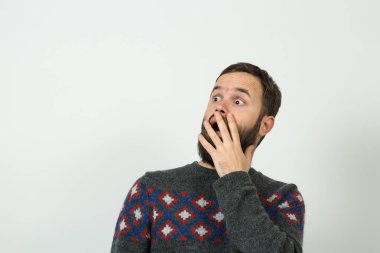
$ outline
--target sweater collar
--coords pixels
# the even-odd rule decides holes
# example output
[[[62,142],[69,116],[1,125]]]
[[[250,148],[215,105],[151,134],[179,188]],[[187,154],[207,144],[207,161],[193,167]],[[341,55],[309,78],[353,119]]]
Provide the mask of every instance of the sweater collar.
[[[216,169],[212,169],[202,166],[196,161],[192,162],[194,163],[191,163],[192,166],[200,171],[204,172],[208,174],[211,174],[218,175]],[[248,172],[251,176],[252,175],[257,171],[252,167],[251,167]]]

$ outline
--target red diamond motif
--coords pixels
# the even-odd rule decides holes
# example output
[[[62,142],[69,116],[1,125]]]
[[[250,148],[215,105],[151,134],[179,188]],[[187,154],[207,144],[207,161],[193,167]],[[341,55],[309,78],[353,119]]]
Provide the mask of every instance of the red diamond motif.
[[[299,215],[297,213],[293,212],[279,212],[281,215],[282,216],[288,221],[293,223],[300,224]]]
[[[132,217],[133,222],[137,227],[141,225],[144,218],[144,214],[142,205],[141,203],[137,203],[136,205],[129,210],[130,216],[131,217]]]
[[[203,211],[204,211],[212,207],[215,203],[215,202],[206,197],[202,194],[197,197],[190,200],[190,201],[198,210]]]
[[[153,225],[155,225],[156,224],[158,220],[160,220],[163,215],[163,213],[155,204],[152,209],[152,211],[150,219],[151,220]]]
[[[118,224],[118,235],[123,235],[127,233],[131,230],[131,227],[129,223],[126,215],[123,215]]]
[[[140,196],[141,192],[141,180],[138,180],[131,188],[128,194],[128,199],[130,202],[134,199],[138,198]]]
[[[174,217],[183,225],[186,225],[195,218],[195,214],[191,208],[185,205],[184,205],[177,209],[178,210],[174,213]]]
[[[206,239],[213,233],[212,229],[208,226],[202,221],[201,221],[197,223],[197,224],[190,228],[190,232],[197,238],[202,241]]]
[[[158,234],[164,239],[166,240],[173,236],[173,235],[177,233],[178,229],[170,220],[166,220],[161,226],[158,230]]]
[[[298,192],[294,193],[292,197],[293,197],[298,204],[298,205],[302,205],[300,206],[304,205],[303,197],[302,197],[301,193],[297,191]]]
[[[279,193],[274,193],[272,194],[267,197],[263,199],[263,202],[269,206],[272,206],[273,205],[281,199],[282,195]]]
[[[294,207],[294,206],[290,200],[286,200],[282,202],[280,202],[280,204],[275,208],[278,210],[290,209]]]
[[[179,202],[178,198],[173,194],[167,191],[164,191],[163,193],[158,196],[158,198],[167,209],[171,209],[173,206]]]
[[[219,207],[216,209],[208,215],[208,219],[212,221],[214,223],[219,227],[223,225],[224,223],[224,215],[221,211],[221,208]]]

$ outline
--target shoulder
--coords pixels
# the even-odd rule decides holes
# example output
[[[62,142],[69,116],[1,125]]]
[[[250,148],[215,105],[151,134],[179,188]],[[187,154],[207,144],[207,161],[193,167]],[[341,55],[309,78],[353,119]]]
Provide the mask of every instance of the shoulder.
[[[263,199],[269,201],[273,198],[274,201],[276,197],[277,198],[282,198],[286,196],[290,197],[296,200],[301,204],[303,204],[303,198],[301,193],[296,184],[292,182],[284,182],[270,177],[256,170],[255,173],[251,173],[251,179],[255,185],[257,189],[258,195]]]
[[[288,183],[268,176],[259,171],[255,170],[252,170],[254,171],[249,173],[252,181],[255,185],[259,191],[267,191],[283,189],[290,188],[296,186],[294,183]]]
[[[186,180],[190,178],[192,175],[191,169],[188,164],[182,166],[166,169],[157,169],[148,171],[139,178],[138,181],[142,182],[142,183],[151,187],[156,187],[164,185],[166,186],[175,183],[182,181],[182,179]]]
[[[296,224],[299,229],[303,230],[305,215],[305,202],[303,197],[298,187],[295,183],[288,183],[271,178],[265,175],[260,172],[256,172],[253,177],[251,176],[252,181],[257,183],[257,194],[265,209],[270,216],[278,216],[284,218],[288,221]]]
[[[252,174],[251,176],[252,181],[257,184],[257,192],[258,196],[264,207],[267,213],[272,217],[279,216],[279,217],[297,225],[302,232],[305,218],[305,202],[303,197],[298,187],[295,183],[288,183],[278,180],[272,178],[267,176],[260,172],[255,172],[252,178]]]

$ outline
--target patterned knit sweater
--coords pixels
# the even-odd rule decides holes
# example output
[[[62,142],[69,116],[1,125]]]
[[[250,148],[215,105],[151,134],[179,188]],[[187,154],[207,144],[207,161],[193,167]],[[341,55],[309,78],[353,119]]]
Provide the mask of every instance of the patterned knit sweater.
[[[112,244],[111,253],[134,252],[143,252],[165,253],[178,252],[184,253],[217,252],[245,252],[302,252],[303,233],[305,213],[304,201],[295,184],[288,184],[269,178],[251,167],[248,173],[243,171],[233,172],[221,177],[213,170],[200,166],[196,161],[175,169],[151,171],[146,173],[135,181],[127,195],[117,221]]]

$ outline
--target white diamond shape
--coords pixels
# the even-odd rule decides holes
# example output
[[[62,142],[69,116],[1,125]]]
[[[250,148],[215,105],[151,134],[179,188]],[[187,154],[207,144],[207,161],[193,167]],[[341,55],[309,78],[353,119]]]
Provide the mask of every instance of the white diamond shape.
[[[166,225],[162,230],[162,233],[165,234],[166,237],[173,229],[167,224]]]
[[[204,236],[208,231],[202,226],[201,226],[197,228],[196,231],[200,236]]]
[[[187,213],[187,210],[184,210],[180,212],[179,216],[184,220],[188,219],[191,215],[188,211]]]
[[[138,220],[142,218],[142,214],[140,208],[138,208],[134,210],[135,219]]]
[[[276,196],[278,195],[274,194],[266,200],[270,201],[268,202],[271,202],[278,197]]]
[[[121,232],[123,230],[127,227],[125,222],[124,219],[123,219],[119,226]]]
[[[287,208],[289,208],[289,204],[288,201],[286,201],[281,204],[279,206],[280,209]]]
[[[200,206],[203,207],[207,205],[209,203],[203,198],[200,199],[195,202]]]
[[[154,208],[153,215],[154,221],[158,215],[158,213]]]
[[[170,195],[166,194],[164,198],[162,199],[169,205],[175,200],[171,197],[170,196]]]
[[[214,215],[213,218],[219,222],[221,222],[224,218],[224,217],[223,213],[219,211],[219,212]]]
[[[131,196],[133,196],[136,192],[137,194],[137,184],[136,184],[132,187],[131,192]]]
[[[288,214],[286,215],[290,218],[289,219],[296,221],[297,221],[297,219],[295,215],[293,214]]]

